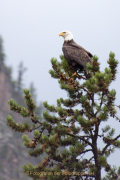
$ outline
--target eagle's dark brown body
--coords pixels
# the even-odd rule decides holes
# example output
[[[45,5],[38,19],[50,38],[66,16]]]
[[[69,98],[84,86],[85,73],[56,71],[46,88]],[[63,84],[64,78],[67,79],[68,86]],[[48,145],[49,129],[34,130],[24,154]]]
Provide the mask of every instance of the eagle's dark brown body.
[[[87,51],[76,43],[75,43],[73,39],[69,41],[64,41],[63,47],[62,48],[64,55],[65,58],[68,62],[70,64],[76,68],[76,67],[81,69],[85,68],[88,62],[89,62],[91,65],[93,60],[92,59],[93,55],[89,52]]]

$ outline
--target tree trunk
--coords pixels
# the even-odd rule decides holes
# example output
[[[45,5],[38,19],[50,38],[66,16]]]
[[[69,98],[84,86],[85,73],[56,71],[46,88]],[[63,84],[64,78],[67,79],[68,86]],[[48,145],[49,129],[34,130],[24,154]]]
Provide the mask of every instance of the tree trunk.
[[[95,180],[101,180],[101,167],[100,168],[98,165],[97,170],[95,177]]]
[[[95,165],[97,169],[96,173],[95,174],[95,180],[101,180],[101,167],[99,166],[98,157],[98,152],[96,142],[94,145],[93,152],[95,161]]]

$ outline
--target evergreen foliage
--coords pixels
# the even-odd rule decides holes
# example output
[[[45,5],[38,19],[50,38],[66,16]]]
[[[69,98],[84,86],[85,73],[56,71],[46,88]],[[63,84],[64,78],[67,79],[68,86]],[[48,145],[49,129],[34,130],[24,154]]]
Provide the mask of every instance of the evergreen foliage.
[[[57,106],[49,105],[46,101],[43,103],[44,107],[51,112],[53,112],[57,115],[52,115],[46,111],[43,112],[44,119],[42,122],[39,116],[35,115],[35,104],[28,89],[24,90],[25,97],[27,108],[20,106],[11,99],[9,102],[11,110],[21,114],[22,117],[29,117],[34,125],[34,129],[30,125],[26,123],[23,125],[15,123],[11,116],[7,116],[7,124],[16,131],[27,132],[33,132],[35,138],[29,139],[24,133],[23,138],[24,144],[29,150],[30,156],[36,157],[46,152],[46,156],[43,162],[35,166],[31,164],[25,165],[23,167],[24,172],[35,180],[43,179],[50,180],[56,179],[61,180],[73,179],[78,180],[93,180],[91,179],[101,180],[101,169],[103,168],[107,173],[103,180],[116,180],[120,172],[120,168],[113,167],[107,162],[107,158],[114,152],[115,148],[120,148],[120,133],[114,138],[115,130],[108,125],[101,129],[100,125],[102,122],[107,121],[111,118],[118,120],[120,123],[120,120],[117,116],[117,112],[115,102],[116,91],[114,89],[110,90],[109,85],[115,80],[116,76],[118,62],[115,58],[115,54],[111,51],[109,55],[108,65],[102,73],[100,70],[100,65],[97,56],[93,56],[93,65],[87,64],[88,71],[85,70],[81,71],[79,70],[75,72],[73,68],[69,66],[63,55],[60,55],[61,63],[54,58],[51,59],[52,67],[53,69],[49,71],[52,77],[58,80],[61,89],[64,89],[68,94],[68,99],[62,99],[64,98],[57,99]],[[99,138],[103,140],[104,146],[103,148],[98,148]],[[91,153],[91,157],[87,159],[84,157],[87,153]],[[58,150],[59,147],[65,147],[60,153]],[[47,130],[48,135],[43,135],[44,130]],[[98,133],[102,130],[101,134]]]
[[[0,58],[3,62],[5,58],[5,56],[3,48],[3,40],[1,36],[0,37]]]
[[[18,67],[18,73],[17,86],[17,91],[21,94],[22,94],[23,84],[23,75],[26,70],[28,69],[24,67],[23,66],[23,62],[20,62],[20,63]]]
[[[30,92],[32,95],[32,97],[35,101],[36,103],[36,90],[34,86],[34,83],[32,81],[30,84]]]

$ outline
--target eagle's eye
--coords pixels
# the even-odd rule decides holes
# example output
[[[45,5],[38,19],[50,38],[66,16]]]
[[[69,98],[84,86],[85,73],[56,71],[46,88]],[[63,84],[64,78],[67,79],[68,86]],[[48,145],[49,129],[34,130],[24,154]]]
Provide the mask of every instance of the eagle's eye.
[[[67,32],[62,32],[65,33]]]

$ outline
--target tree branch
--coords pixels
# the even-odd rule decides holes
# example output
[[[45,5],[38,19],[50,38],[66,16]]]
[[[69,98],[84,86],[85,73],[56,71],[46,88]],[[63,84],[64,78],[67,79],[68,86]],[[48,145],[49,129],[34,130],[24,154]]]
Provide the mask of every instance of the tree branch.
[[[67,133],[67,135],[69,135],[73,137],[77,137],[78,139],[82,140],[86,143],[90,145],[92,147],[94,147],[94,145],[87,140],[86,139],[85,140],[83,136],[79,136],[71,134],[72,133]]]
[[[103,155],[108,147],[113,144],[111,143],[113,142],[119,138],[120,136],[119,134],[117,137],[110,142],[108,142],[110,143],[106,145],[103,149],[101,155]]]

